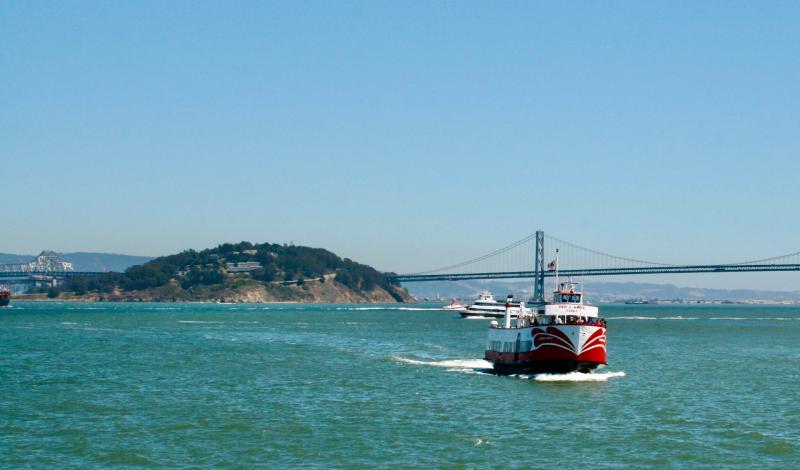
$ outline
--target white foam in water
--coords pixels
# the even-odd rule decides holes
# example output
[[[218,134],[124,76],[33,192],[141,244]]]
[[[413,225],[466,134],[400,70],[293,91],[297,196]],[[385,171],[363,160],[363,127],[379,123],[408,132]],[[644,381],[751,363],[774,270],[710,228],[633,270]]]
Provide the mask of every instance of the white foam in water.
[[[631,316],[622,316],[620,317],[606,317],[607,320],[700,320],[700,317],[685,317],[681,316],[659,317]],[[728,320],[732,321],[743,320],[761,320],[784,321],[800,321],[800,317],[791,318],[783,317],[708,317],[708,320]]]
[[[441,311],[444,309],[438,308],[426,308],[404,307],[398,307],[396,308],[389,308],[388,310],[412,311]]]
[[[489,362],[481,359],[462,359],[433,361],[423,361],[405,358],[397,356],[393,356],[392,359],[398,362],[415,365],[420,365],[440,367],[457,370],[491,369],[493,365]]]
[[[540,374],[532,376],[533,380],[541,382],[604,382],[611,378],[620,377],[624,377],[625,373],[621,371],[617,372],[605,372],[587,373],[573,372],[562,374]]]
[[[800,317],[793,318],[779,317],[710,317],[709,320],[758,320],[762,321],[766,320],[783,321],[800,321]]]
[[[471,320],[487,320],[492,319],[491,317],[479,316],[469,316],[464,318]]]
[[[210,321],[190,320],[179,320],[178,323],[200,324],[221,324],[225,322],[217,321]]]
[[[481,359],[463,359],[432,361],[423,361],[396,356],[392,356],[393,360],[406,364],[439,367],[445,368],[449,371],[477,374],[485,374],[491,372],[492,367],[492,363]],[[611,378],[620,377],[624,377],[625,373],[621,371],[617,372],[601,372],[587,373],[573,372],[561,374],[516,374],[511,376],[521,379],[543,382],[604,382]]]
[[[441,311],[441,308],[432,308],[410,307],[391,307],[386,306],[382,307],[336,307],[336,310],[345,311],[377,311],[381,310],[386,311],[388,310],[393,311]]]
[[[622,317],[606,317],[607,320],[656,320],[659,318],[655,317],[633,316],[624,316]]]
[[[606,317],[607,320],[698,320],[700,317],[684,317],[680,316],[660,317],[633,316],[623,316],[621,317]]]

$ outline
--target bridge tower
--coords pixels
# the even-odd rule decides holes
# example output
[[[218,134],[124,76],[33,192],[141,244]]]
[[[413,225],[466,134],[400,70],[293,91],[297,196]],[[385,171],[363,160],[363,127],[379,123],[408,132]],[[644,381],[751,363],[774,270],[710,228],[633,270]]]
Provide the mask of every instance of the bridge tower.
[[[536,237],[535,263],[534,270],[535,274],[534,285],[534,295],[533,302],[536,304],[544,304],[544,232],[541,230],[536,230]]]

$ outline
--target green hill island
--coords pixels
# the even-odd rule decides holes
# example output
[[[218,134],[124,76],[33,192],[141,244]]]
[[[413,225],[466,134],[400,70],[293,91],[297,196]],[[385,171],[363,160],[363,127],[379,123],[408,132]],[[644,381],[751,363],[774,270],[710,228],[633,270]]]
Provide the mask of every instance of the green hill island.
[[[56,287],[41,289],[38,294],[52,299],[73,300],[122,301],[295,302],[354,303],[383,303],[410,302],[414,300],[405,289],[390,281],[388,275],[368,266],[337,255],[325,249],[281,244],[224,243],[215,248],[200,251],[190,250],[177,254],[156,258],[141,265],[131,266],[122,273],[108,273],[93,277],[75,277]]]

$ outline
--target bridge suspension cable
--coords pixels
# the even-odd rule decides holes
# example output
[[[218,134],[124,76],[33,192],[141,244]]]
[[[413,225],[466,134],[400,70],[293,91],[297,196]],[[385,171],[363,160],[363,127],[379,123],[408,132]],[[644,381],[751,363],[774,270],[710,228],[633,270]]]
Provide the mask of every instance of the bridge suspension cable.
[[[731,264],[734,265],[740,265],[763,264],[769,262],[781,260],[787,260],[791,258],[796,258],[800,259],[800,251],[791,253],[767,258],[736,263]]]
[[[413,273],[408,275],[422,275],[459,272],[477,272],[528,271],[532,266],[536,234],[534,233],[501,248],[477,257],[457,263],[434,269]],[[546,257],[548,261],[555,258],[555,249],[561,250],[560,268],[566,269],[573,268],[607,268],[669,266],[675,266],[675,264],[644,260],[614,255],[584,247],[556,237],[545,235]]]
[[[504,247],[483,255],[466,261],[443,267],[422,272],[412,273],[415,275],[419,275],[439,273],[443,271],[448,271],[453,269],[460,268],[467,266],[498,256],[523,245],[530,242],[535,239],[535,233],[523,238]]]
[[[644,260],[619,256],[587,248],[561,239],[550,235],[545,235],[545,240],[552,243],[545,243],[545,247],[551,247],[562,248],[558,245],[566,246],[580,252],[598,257],[605,258],[630,265],[631,263],[636,264],[654,266],[675,266],[676,264]],[[610,267],[608,264],[602,267]],[[582,264],[586,266],[587,262]],[[598,260],[592,260],[596,262]]]

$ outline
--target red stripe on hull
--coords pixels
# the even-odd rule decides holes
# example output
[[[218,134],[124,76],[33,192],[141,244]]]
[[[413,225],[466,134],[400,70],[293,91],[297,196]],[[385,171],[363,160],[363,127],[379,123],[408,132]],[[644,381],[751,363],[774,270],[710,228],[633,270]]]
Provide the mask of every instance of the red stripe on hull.
[[[568,361],[591,362],[602,364],[607,364],[606,351],[602,348],[595,348],[578,355],[563,349],[546,346],[534,351],[517,353],[506,353],[491,351],[485,351],[485,359],[492,362],[505,362],[510,363],[525,362],[548,361]]]
[[[580,345],[580,349],[574,344],[567,333],[561,329],[571,327],[538,327],[531,329],[534,350],[522,352],[500,352],[486,349],[485,359],[493,363],[495,370],[504,373],[539,371],[559,371],[563,372],[579,370],[587,372],[602,364],[607,364],[606,351],[606,328],[599,327]]]

